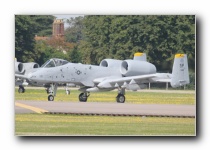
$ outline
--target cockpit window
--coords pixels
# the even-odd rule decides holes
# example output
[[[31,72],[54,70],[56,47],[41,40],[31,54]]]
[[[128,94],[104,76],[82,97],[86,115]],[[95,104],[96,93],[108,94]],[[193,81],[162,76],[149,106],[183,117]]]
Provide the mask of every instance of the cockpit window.
[[[47,68],[60,66],[64,65],[68,63],[68,61],[60,59],[54,58],[53,58],[49,60],[44,63],[41,67],[43,68]]]
[[[65,59],[62,63],[62,65],[64,65],[70,62],[66,61]]]
[[[51,60],[45,67],[46,68],[55,67],[55,65],[54,61]]]
[[[48,64],[50,60],[47,60],[41,67],[43,68]]]

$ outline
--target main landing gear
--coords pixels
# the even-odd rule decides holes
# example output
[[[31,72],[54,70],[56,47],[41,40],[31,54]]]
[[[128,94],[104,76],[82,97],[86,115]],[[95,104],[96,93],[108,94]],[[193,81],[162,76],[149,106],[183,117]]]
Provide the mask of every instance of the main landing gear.
[[[116,101],[119,103],[124,103],[125,101],[125,96],[122,94],[118,94],[116,98]]]
[[[19,85],[18,93],[19,92],[20,93],[24,93],[25,92],[25,88],[21,85]]]
[[[118,94],[116,98],[116,101],[119,103],[124,103],[125,101],[125,95],[124,97],[125,93],[125,88],[123,88],[119,87],[118,90]]]
[[[84,92],[86,93],[81,93],[79,96],[79,101],[82,102],[86,102],[88,97],[90,96],[89,92]]]
[[[125,101],[125,95],[124,97],[125,93],[125,88],[123,88],[119,87],[118,90],[118,94],[116,98],[116,101],[119,103],[124,103]],[[87,102],[87,100],[90,95],[90,93],[88,92],[83,92],[85,93],[81,93],[79,96],[79,101],[82,102]]]

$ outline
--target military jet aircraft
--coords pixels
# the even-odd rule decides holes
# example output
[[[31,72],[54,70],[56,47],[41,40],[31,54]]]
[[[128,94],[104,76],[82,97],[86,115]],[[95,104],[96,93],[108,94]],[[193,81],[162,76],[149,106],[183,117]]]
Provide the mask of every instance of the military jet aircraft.
[[[146,61],[146,55],[143,53],[135,53],[133,60],[122,60],[108,59],[102,60],[99,66],[87,64],[75,63],[65,63],[61,65],[56,66],[54,62],[48,62],[47,66],[39,69],[31,73],[26,77],[29,81],[33,82],[44,83],[50,84],[51,88],[50,93],[49,91],[48,101],[53,101],[56,94],[58,83],[71,83],[80,86],[80,91],[82,92],[79,96],[79,102],[86,102],[91,92],[111,91],[117,88],[118,92],[116,99],[118,103],[125,103],[125,89],[135,91],[144,88],[146,83],[161,82],[170,82],[172,87],[177,87],[185,85],[189,83],[189,78],[187,56],[186,54],[176,54],[175,57],[173,66],[172,73],[157,73],[156,68],[154,65]]]
[[[25,91],[24,85],[25,86],[29,84],[30,83],[26,82],[26,81],[27,80],[16,77],[16,75],[26,75],[33,71],[35,71],[38,67],[39,69],[39,64],[33,62],[25,63],[17,62],[17,59],[15,62],[15,85],[18,85],[19,87],[18,92],[20,93],[24,93]]]
[[[23,63],[15,61],[15,85],[18,85],[19,87],[18,92],[20,93],[24,93],[25,91],[24,85],[25,86],[29,85],[43,87],[43,85],[46,89],[46,90],[48,94],[51,89],[50,90],[50,85],[47,83],[42,83],[44,82],[38,83],[40,82],[34,82],[31,80],[26,80],[28,79],[24,77],[27,76],[41,68],[48,68],[52,66],[58,66],[63,65],[67,63],[68,63],[68,61],[61,59],[55,58],[51,58],[53,59],[48,60],[40,67],[39,68],[39,64],[32,62],[27,63]],[[74,85],[68,83],[63,86],[66,86],[66,94],[70,94],[70,90],[67,88]],[[62,84],[58,84],[62,86],[64,85]]]

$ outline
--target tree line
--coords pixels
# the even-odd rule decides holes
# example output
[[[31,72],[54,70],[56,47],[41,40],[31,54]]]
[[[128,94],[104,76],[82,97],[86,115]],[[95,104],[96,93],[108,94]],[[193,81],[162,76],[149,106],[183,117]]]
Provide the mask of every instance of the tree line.
[[[161,15],[137,16],[139,15],[131,16],[133,15],[125,16],[109,16],[85,16],[83,22],[84,27],[83,30],[84,36],[83,40],[79,45],[79,50],[81,50],[83,55],[83,59],[82,60],[88,63],[98,64],[101,60],[105,58],[124,59],[132,59],[135,52],[143,52],[147,54],[148,61],[152,63],[156,66],[158,70],[163,71],[171,71],[173,61],[175,53],[184,53],[188,54],[189,65],[190,69],[194,71],[195,61],[195,16],[187,15],[173,15],[167,16]]]
[[[191,72],[195,71],[195,15],[91,15],[82,17],[70,18],[66,21],[69,25],[69,27],[65,29],[65,38],[61,39],[56,39],[50,38],[46,41],[35,41],[34,39],[35,35],[42,36],[52,36],[52,24],[55,18],[54,16],[48,15],[15,15],[15,56],[17,60],[23,62],[34,61],[40,64],[52,57],[59,57],[74,62],[78,62],[94,64],[99,64],[100,61],[105,58],[122,59],[120,60],[128,59],[132,59],[135,52],[143,52],[147,54],[147,60],[155,65],[159,71],[164,71],[171,72],[174,56],[177,53],[184,53],[188,54],[188,59],[189,67]]]

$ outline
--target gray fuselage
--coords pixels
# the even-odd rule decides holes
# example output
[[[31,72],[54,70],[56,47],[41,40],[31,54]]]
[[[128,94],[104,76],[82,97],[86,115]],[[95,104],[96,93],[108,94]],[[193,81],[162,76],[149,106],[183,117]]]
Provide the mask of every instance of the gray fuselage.
[[[73,83],[79,85],[89,86],[92,87],[94,86],[94,82],[93,81],[94,79],[112,76],[118,77],[122,77],[122,76],[119,69],[115,68],[104,67],[92,65],[87,65],[79,63],[68,63],[68,64],[56,67],[48,68],[40,68],[36,71],[30,74],[29,78],[34,81],[38,82],[42,82],[43,84],[52,83]]]

